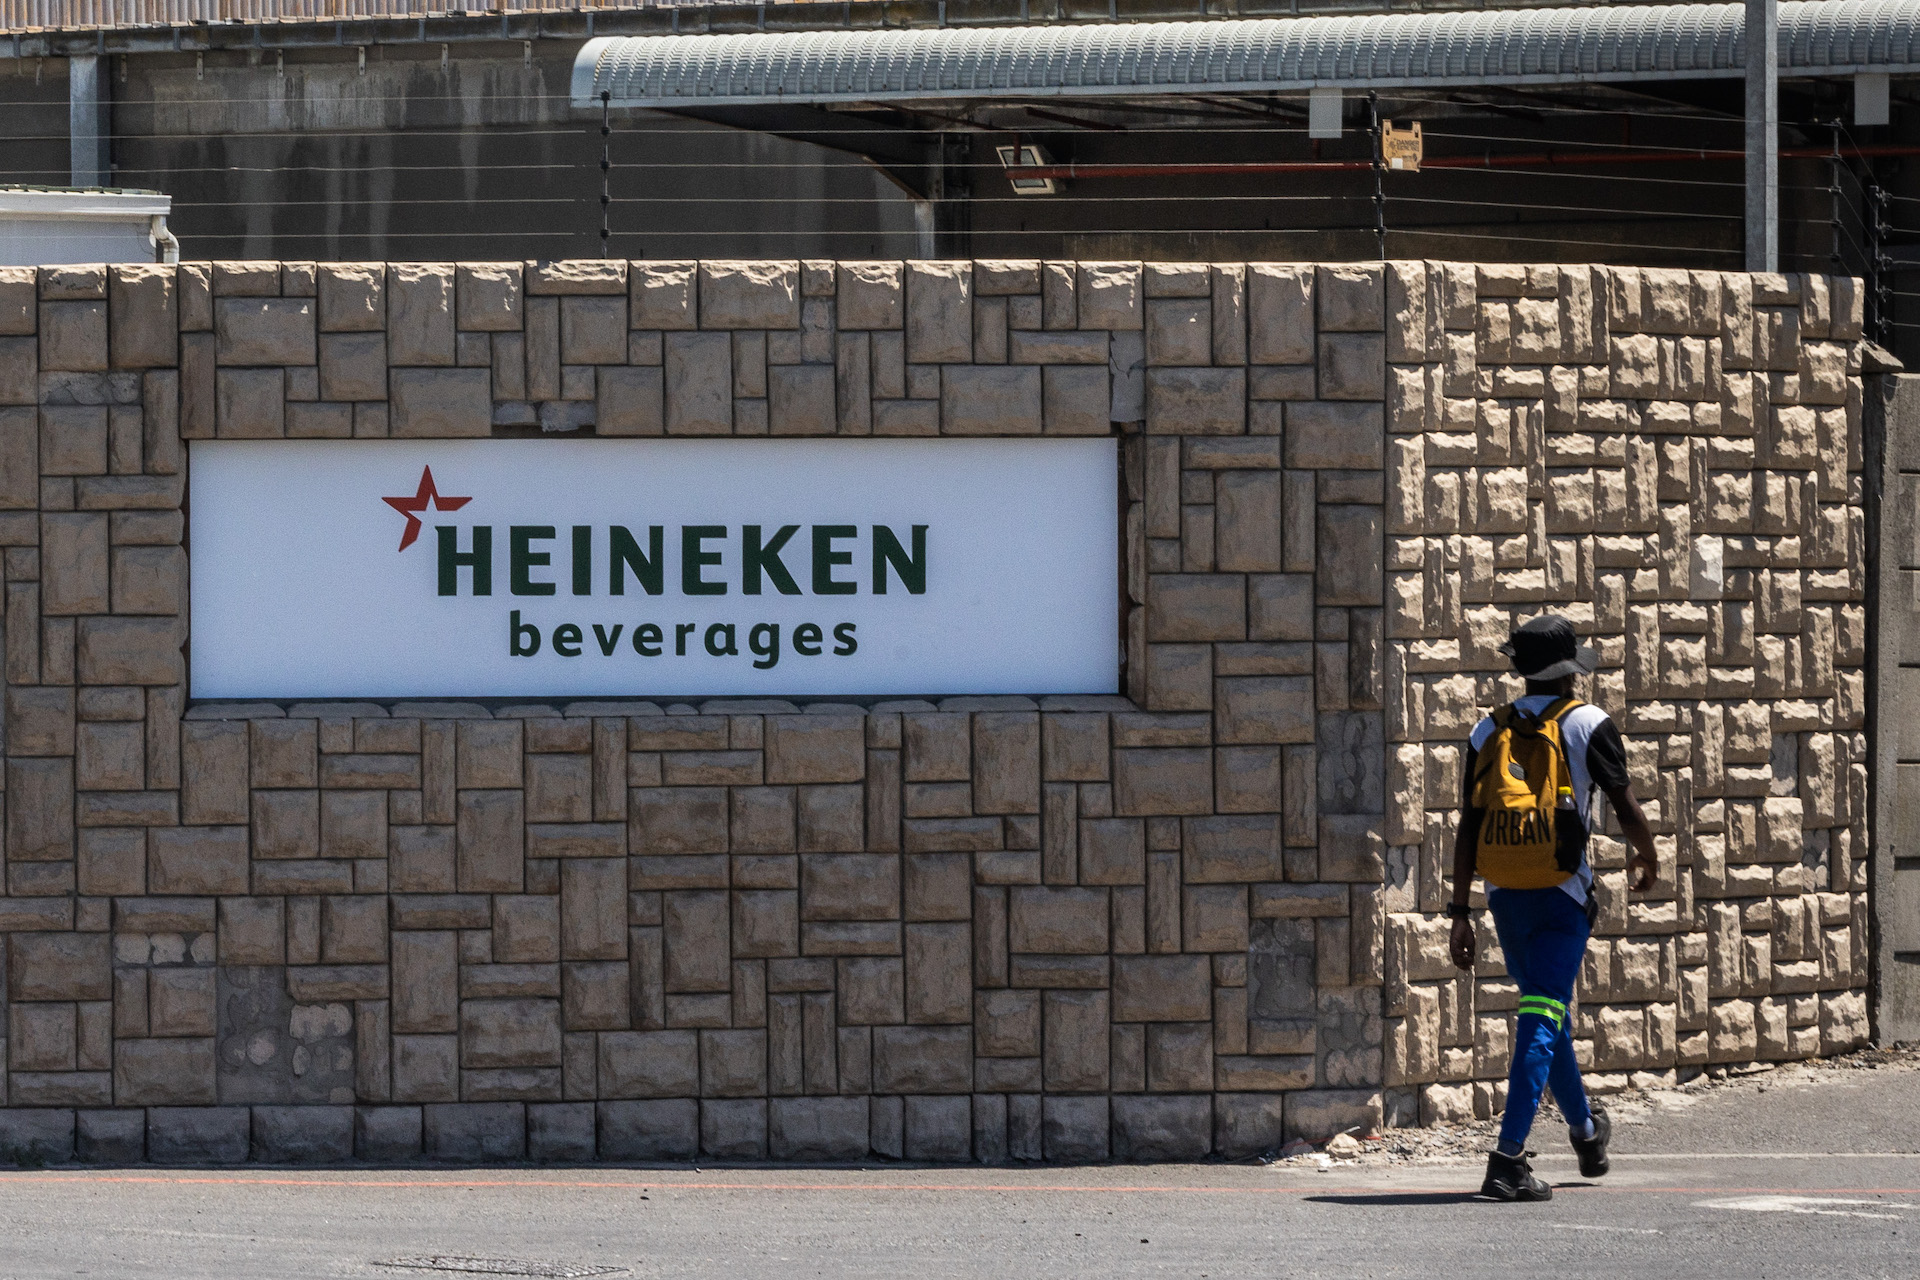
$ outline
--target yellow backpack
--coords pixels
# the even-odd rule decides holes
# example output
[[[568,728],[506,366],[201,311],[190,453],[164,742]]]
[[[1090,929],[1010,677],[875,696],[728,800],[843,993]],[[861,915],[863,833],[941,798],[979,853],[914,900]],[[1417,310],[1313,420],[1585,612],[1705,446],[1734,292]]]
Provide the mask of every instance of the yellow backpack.
[[[1510,703],[1493,711],[1494,732],[1479,749],[1468,803],[1482,812],[1477,841],[1477,871],[1492,886],[1516,890],[1558,886],[1579,867],[1587,837],[1582,817],[1575,808],[1572,777],[1560,723],[1565,713],[1582,704],[1575,698],[1560,698],[1535,716]]]

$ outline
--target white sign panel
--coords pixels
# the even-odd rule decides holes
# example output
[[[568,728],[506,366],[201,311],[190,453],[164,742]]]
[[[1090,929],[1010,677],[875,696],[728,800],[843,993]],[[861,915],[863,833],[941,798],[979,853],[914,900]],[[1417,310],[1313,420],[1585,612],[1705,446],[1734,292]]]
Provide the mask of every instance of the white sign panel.
[[[211,698],[812,695],[1116,692],[1119,660],[1116,442],[1112,440],[585,440],[203,441],[190,445],[191,694]]]

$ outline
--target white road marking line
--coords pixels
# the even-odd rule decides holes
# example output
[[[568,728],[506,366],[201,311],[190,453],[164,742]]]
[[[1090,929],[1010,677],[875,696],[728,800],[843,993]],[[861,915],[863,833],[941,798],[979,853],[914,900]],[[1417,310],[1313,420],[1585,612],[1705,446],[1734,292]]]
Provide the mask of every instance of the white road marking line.
[[[1839,1209],[1824,1207],[1834,1205],[1860,1205],[1878,1208],[1910,1209],[1920,1206],[1873,1200],[1777,1195],[1754,1195],[1696,1202],[1695,1207],[1758,1212],[1772,1212],[1826,1216],[1836,1216],[1895,1221],[1911,1221],[1899,1213],[1868,1212],[1855,1209]]]
[[[1625,1233],[1631,1234],[1652,1235],[1663,1234],[1660,1230],[1619,1226],[1594,1224],[1553,1223],[1549,1226],[1559,1229]]]

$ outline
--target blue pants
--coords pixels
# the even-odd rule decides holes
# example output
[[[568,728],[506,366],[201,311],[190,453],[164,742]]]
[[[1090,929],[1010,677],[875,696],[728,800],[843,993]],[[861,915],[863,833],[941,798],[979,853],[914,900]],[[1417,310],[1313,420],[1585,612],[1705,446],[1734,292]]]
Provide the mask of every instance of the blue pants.
[[[1492,889],[1487,896],[1509,975],[1517,983],[1520,999],[1501,1140],[1523,1146],[1535,1117],[1544,1087],[1550,1085],[1556,1102],[1571,1127],[1583,1130],[1591,1115],[1566,1021],[1590,930],[1584,907],[1558,887],[1528,890]]]

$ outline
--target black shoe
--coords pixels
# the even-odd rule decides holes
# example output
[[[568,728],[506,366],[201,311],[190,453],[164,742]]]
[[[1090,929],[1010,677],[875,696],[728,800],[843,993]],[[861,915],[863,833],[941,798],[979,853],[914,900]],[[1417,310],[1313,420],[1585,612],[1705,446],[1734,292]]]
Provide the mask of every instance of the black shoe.
[[[1596,1108],[1591,1112],[1595,1130],[1591,1137],[1584,1139],[1575,1138],[1570,1141],[1578,1156],[1580,1173],[1585,1178],[1593,1179],[1604,1176],[1610,1170],[1610,1162],[1607,1150],[1611,1132],[1610,1120],[1604,1111]]]
[[[1526,1156],[1508,1156],[1496,1151],[1490,1153],[1487,1172],[1480,1194],[1491,1199],[1508,1202],[1542,1202],[1552,1199],[1552,1188],[1544,1182],[1534,1177]]]

